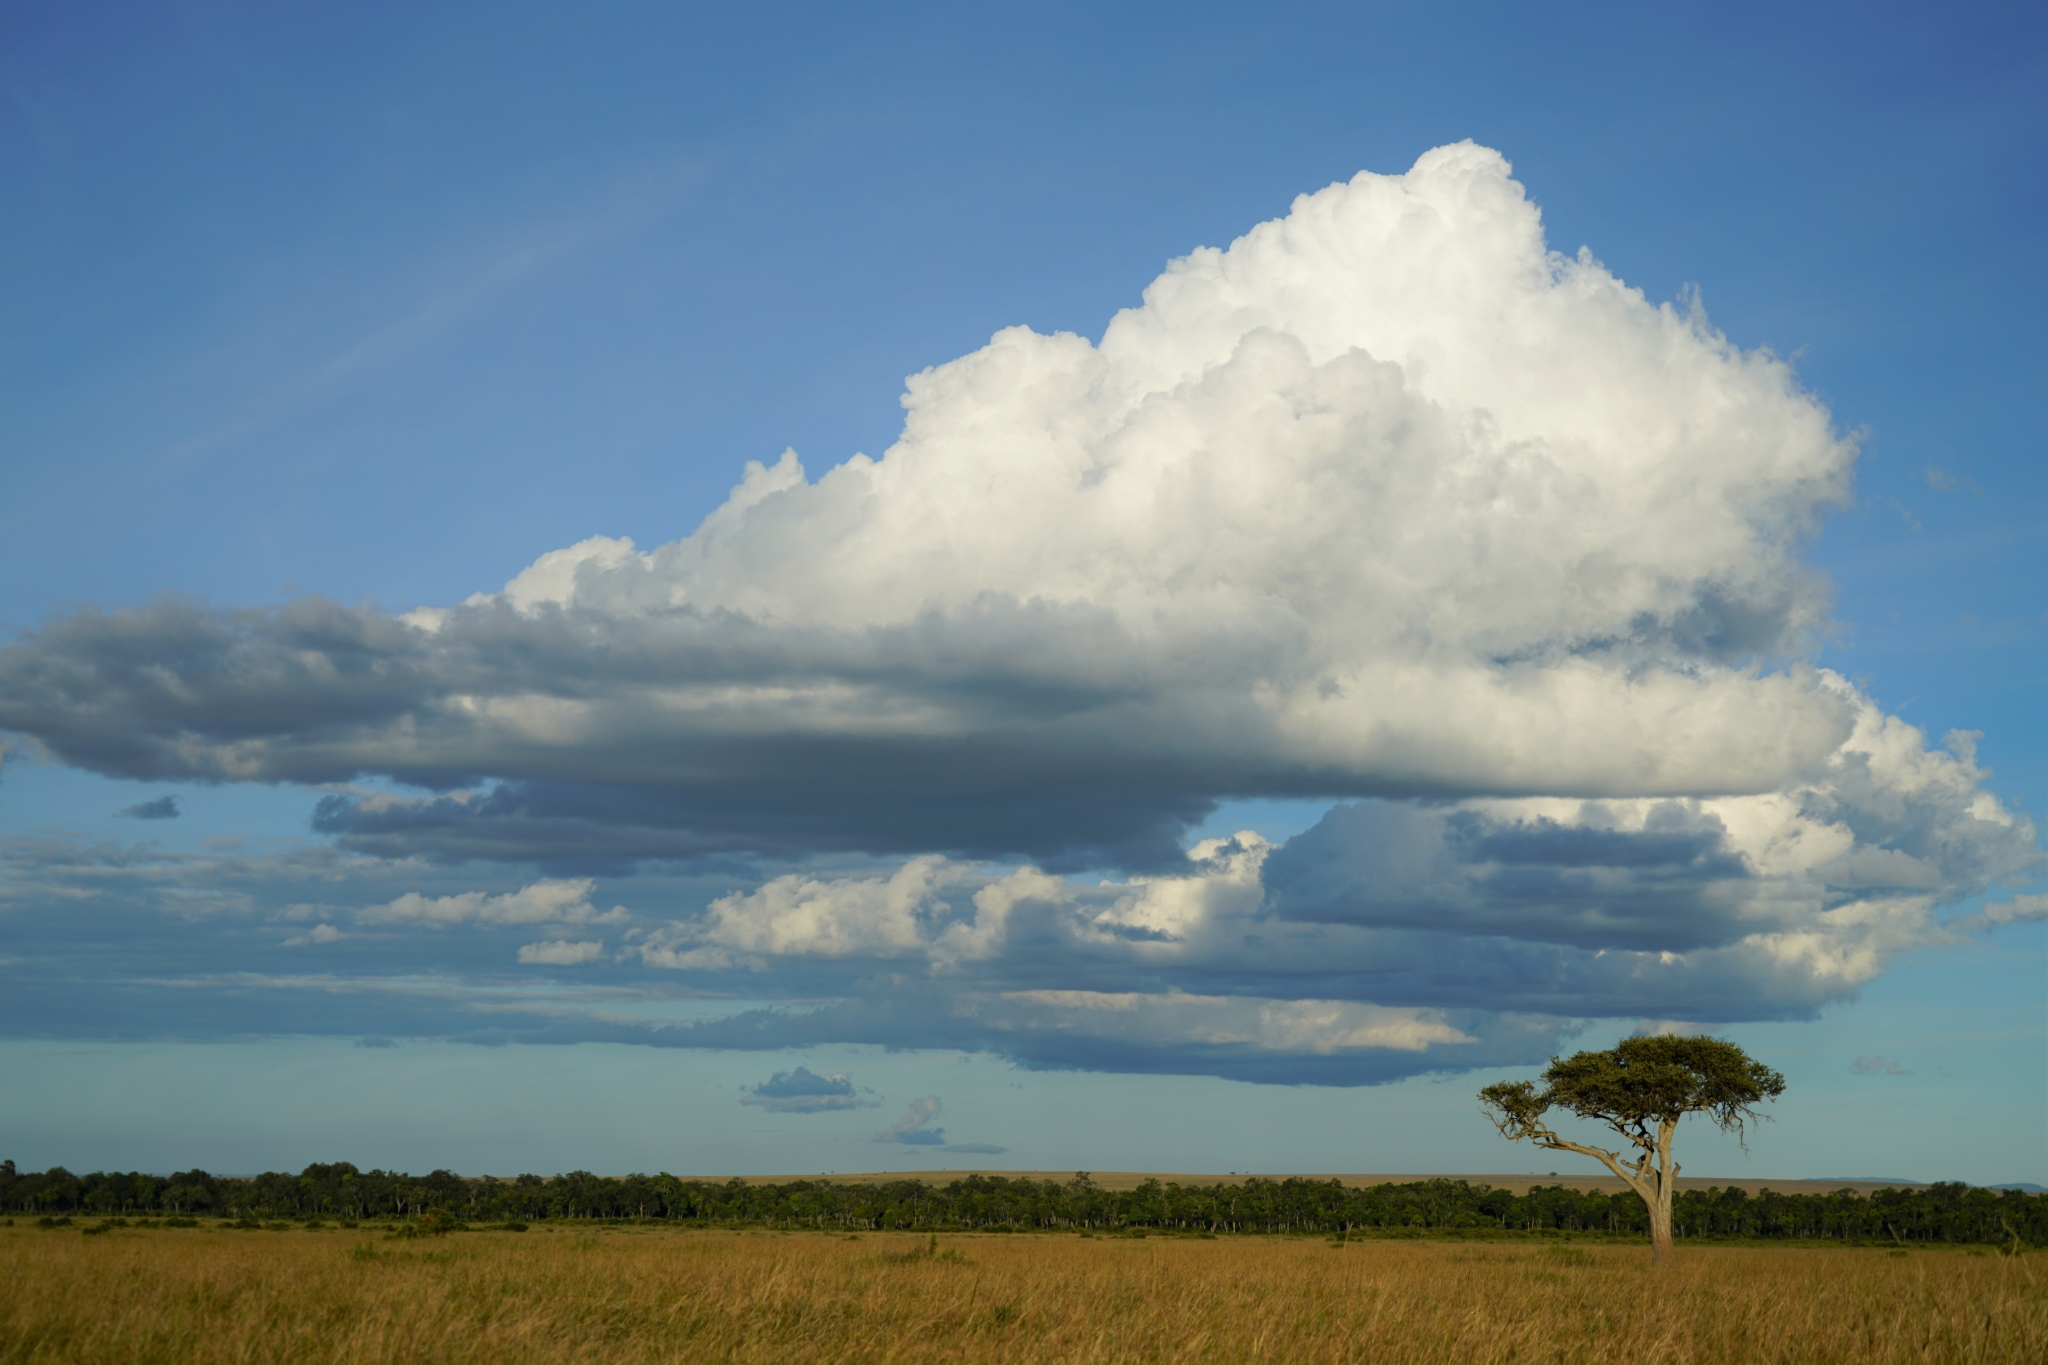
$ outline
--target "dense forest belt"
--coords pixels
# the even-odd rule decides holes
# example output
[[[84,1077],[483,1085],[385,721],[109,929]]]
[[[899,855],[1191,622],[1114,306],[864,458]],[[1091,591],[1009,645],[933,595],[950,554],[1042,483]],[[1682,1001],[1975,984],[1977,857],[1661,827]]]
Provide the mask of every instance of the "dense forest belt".
[[[1088,1178],[1098,1187],[1114,1191],[1135,1189],[1149,1181],[1189,1188],[1239,1184],[1254,1178],[1276,1181],[1296,1179],[1360,1188],[1424,1183],[1434,1180],[1461,1181],[1522,1194],[1534,1185],[1621,1194],[1629,1188],[1624,1181],[1604,1172],[1526,1173],[1324,1173],[1320,1174],[1253,1172],[1216,1173],[1091,1171]],[[801,1180],[851,1184],[889,1183],[910,1180],[941,1186],[974,1174],[991,1178],[1067,1181],[1068,1173],[1039,1170],[993,1170],[985,1168],[937,1168],[866,1172],[812,1172],[738,1176],[714,1175],[681,1176],[685,1180],[722,1184],[735,1177],[749,1184],[786,1184]],[[1740,1188],[1752,1194],[1767,1188],[1779,1193],[1832,1194],[1847,1187],[1865,1195],[1882,1188],[1925,1188],[1926,1181],[1863,1179],[1824,1180],[1680,1176],[1678,1189]]]
[[[239,1220],[408,1220],[439,1209],[454,1221],[476,1224],[565,1220],[647,1220],[680,1225],[857,1231],[904,1230],[1066,1231],[1237,1234],[1420,1234],[1430,1232],[1645,1232],[1647,1212],[1635,1194],[1536,1186],[1522,1193],[1449,1178],[1355,1188],[1333,1179],[1294,1178],[1187,1187],[1151,1180],[1129,1189],[1105,1189],[1083,1174],[1066,1181],[968,1175],[941,1185],[917,1179],[876,1183],[704,1181],[661,1175],[466,1178],[445,1170],[418,1177],[338,1163],[248,1177],[220,1177],[196,1170],[163,1177],[132,1173],[20,1173],[0,1162],[0,1211],[42,1218],[158,1216]],[[1677,1236],[1694,1239],[1778,1239],[2048,1245],[2048,1195],[1943,1183],[1923,1187],[1812,1194],[1716,1189],[1680,1191],[1675,1206]]]
[[[253,1233],[120,1229],[90,1237],[0,1225],[0,1365],[135,1361],[486,1365],[827,1360],[855,1365],[1038,1365],[1042,1362],[1284,1361],[1291,1365],[1727,1365],[1955,1365],[2048,1360],[2048,1256],[2005,1256],[1989,1249],[1695,1245],[1659,1271],[1641,1246],[1549,1243],[945,1234],[730,1231],[560,1222],[524,1232],[399,1241],[364,1229]]]

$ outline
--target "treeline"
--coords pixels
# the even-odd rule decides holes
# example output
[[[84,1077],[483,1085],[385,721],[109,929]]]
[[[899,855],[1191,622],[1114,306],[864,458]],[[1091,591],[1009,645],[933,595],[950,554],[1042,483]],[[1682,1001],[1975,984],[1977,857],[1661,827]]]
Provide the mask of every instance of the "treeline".
[[[77,1214],[352,1221],[403,1220],[437,1209],[470,1223],[632,1219],[696,1225],[853,1230],[1062,1230],[1306,1234],[1472,1231],[1645,1233],[1647,1212],[1637,1195],[1536,1186],[1522,1194],[1452,1179],[1349,1188],[1334,1180],[1250,1178],[1238,1183],[1191,1187],[1151,1180],[1131,1190],[1104,1190],[1083,1173],[1066,1182],[969,1175],[939,1187],[915,1179],[864,1185],[807,1179],[771,1184],[685,1180],[666,1174],[608,1178],[581,1171],[555,1177],[466,1178],[444,1170],[420,1177],[339,1163],[310,1165],[300,1172],[224,1178],[197,1169],[163,1177],[137,1173],[22,1173],[0,1161],[0,1211],[49,1217]],[[1676,1200],[1676,1232],[1683,1238],[1884,1240],[1914,1243],[2048,1243],[2048,1196],[1943,1183],[1924,1188],[1803,1194],[1716,1188],[1680,1192]]]

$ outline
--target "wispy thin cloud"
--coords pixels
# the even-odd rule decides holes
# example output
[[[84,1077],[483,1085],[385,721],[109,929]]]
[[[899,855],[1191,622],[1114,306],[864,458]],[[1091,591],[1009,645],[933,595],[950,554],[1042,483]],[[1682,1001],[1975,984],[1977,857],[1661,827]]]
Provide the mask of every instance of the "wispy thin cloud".
[[[1985,495],[1972,479],[1954,473],[1939,465],[1930,464],[1923,471],[1923,479],[1930,488],[1942,492],[1963,491],[1980,498]]]
[[[1867,1056],[1859,1055],[1849,1068],[1850,1075],[1910,1076],[1914,1074],[1897,1063],[1880,1056]]]
[[[875,1135],[874,1142],[924,1147],[944,1146],[944,1129],[931,1127],[931,1122],[943,1113],[943,1104],[937,1096],[928,1096],[912,1101],[906,1113],[895,1122]]]

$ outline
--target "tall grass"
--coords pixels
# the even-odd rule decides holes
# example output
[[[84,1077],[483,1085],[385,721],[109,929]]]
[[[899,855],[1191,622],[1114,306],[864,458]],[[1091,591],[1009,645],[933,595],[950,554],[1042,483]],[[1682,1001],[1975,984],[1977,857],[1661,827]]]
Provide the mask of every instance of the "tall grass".
[[[824,1236],[642,1230],[491,1232],[402,1242],[350,1231],[0,1230],[0,1361],[400,1362],[719,1361],[1034,1362],[1210,1361],[1531,1362],[2048,1362],[2048,1257],[1942,1250],[1685,1247],[1674,1272],[1652,1273],[1644,1248],[1160,1238]]]

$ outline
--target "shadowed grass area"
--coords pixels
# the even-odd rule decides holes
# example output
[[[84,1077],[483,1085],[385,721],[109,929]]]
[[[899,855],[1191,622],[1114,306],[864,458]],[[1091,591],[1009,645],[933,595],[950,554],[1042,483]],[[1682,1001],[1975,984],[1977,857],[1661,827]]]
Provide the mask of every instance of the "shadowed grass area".
[[[265,1232],[113,1228],[105,1233],[0,1227],[0,1362],[37,1361],[953,1361],[976,1362],[1245,1360],[1399,1362],[1987,1362],[2048,1360],[2048,1258],[1939,1250],[1894,1257],[1879,1249],[1686,1248],[1673,1272],[1654,1274],[1642,1248],[1262,1239],[840,1236],[615,1229],[390,1240],[341,1229]]]

